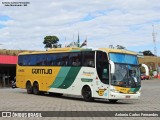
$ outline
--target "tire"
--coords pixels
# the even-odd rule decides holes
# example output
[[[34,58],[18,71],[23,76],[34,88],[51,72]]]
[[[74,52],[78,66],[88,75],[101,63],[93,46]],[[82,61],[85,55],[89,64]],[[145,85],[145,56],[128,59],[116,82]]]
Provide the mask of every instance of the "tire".
[[[92,92],[89,86],[84,86],[86,87],[83,87],[82,91],[82,95],[85,101],[87,102],[91,102],[95,99],[92,97]]]
[[[39,85],[36,81],[33,85],[33,92],[35,95],[39,95],[40,93],[39,89]]]
[[[32,83],[28,82],[26,84],[27,93],[30,94],[34,93],[33,92],[33,89],[31,84]]]
[[[112,103],[117,103],[118,100],[114,100],[110,99],[109,102]]]

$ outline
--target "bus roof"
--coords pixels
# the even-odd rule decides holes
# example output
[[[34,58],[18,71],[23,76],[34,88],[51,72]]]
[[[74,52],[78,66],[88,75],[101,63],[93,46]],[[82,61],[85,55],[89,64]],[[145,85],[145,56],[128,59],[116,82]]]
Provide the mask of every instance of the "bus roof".
[[[108,53],[115,52],[113,53],[118,53],[131,54],[135,55],[138,53],[130,51],[122,49],[118,49],[104,48],[94,49],[90,49],[84,48],[86,49],[82,48],[77,48],[67,47],[65,48],[54,48],[50,49],[47,51],[29,51],[20,53],[19,55],[28,54],[34,54],[49,53],[56,53],[69,52],[73,52],[84,51],[88,51],[97,50],[104,51]]]
[[[100,48],[98,49],[106,52],[109,53],[121,53],[128,54],[137,55],[137,53],[132,51],[130,51],[123,49],[118,49],[104,48]]]
[[[46,51],[42,51],[32,52],[31,51],[27,52],[23,52],[18,55],[29,54],[35,54],[48,53],[58,53],[67,52],[71,52],[84,51],[92,51],[92,49],[76,48],[67,47],[65,48],[53,48]]]

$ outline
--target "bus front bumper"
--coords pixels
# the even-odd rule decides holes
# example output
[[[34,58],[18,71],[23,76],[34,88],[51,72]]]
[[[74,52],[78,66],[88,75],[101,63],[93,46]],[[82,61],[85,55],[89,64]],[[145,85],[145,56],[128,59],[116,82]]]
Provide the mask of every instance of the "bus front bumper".
[[[109,97],[109,99],[118,99],[116,100],[121,99],[139,99],[141,94],[139,92],[135,94],[126,94],[120,93],[110,92]]]

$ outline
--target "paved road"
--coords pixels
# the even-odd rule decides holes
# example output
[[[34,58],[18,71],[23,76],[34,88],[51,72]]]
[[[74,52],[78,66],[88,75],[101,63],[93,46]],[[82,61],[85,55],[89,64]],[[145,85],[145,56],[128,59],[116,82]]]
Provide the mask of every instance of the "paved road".
[[[15,89],[8,88],[2,89],[0,89],[0,111],[129,111],[160,111],[160,80],[146,80],[142,81],[142,95],[140,99],[138,100],[120,100],[118,103],[114,104],[109,103],[107,100],[95,100],[95,102],[84,102],[82,98],[78,96],[65,95],[61,97],[55,97],[47,95],[39,96],[34,95],[26,93],[26,90],[17,88]],[[92,117],[91,117],[89,118],[83,118],[86,119],[97,119]],[[121,118],[117,117],[112,118],[115,119],[119,120]],[[133,117],[130,119],[138,119],[134,117]],[[143,117],[139,119],[147,119]],[[101,119],[107,119],[102,117]],[[50,118],[44,118],[47,119],[52,119]],[[72,117],[71,119],[76,119]],[[63,119],[67,119],[65,118],[60,118]],[[157,120],[160,118],[156,118]],[[69,119],[71,118],[66,118]],[[147,118],[150,119],[152,118]]]

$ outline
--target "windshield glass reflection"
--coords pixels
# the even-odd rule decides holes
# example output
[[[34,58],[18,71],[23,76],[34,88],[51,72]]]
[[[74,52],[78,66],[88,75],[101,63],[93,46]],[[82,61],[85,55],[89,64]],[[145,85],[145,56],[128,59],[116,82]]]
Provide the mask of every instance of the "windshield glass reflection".
[[[139,67],[134,65],[130,65],[122,64],[115,63],[115,72],[112,76],[111,84],[115,86],[128,87],[140,87],[141,85],[140,76]]]

